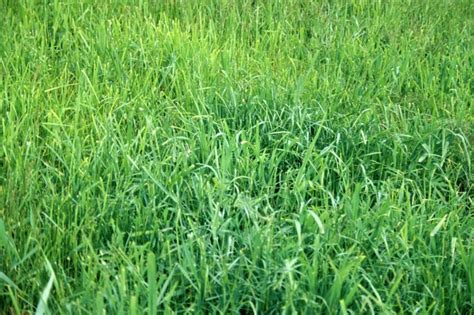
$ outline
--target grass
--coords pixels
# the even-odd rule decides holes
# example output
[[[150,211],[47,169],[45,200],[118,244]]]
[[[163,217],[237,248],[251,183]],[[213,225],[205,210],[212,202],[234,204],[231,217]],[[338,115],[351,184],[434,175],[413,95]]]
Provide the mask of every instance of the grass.
[[[217,313],[440,314],[472,314],[474,300],[473,185],[472,144],[474,140],[473,81],[473,4],[468,0],[420,1],[321,1],[299,0],[117,1],[0,0],[0,314],[48,313],[97,314]]]

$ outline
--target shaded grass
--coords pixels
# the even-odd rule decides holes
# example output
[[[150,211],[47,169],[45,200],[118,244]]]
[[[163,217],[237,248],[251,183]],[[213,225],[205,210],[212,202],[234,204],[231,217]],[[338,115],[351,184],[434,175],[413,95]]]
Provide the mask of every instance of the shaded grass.
[[[156,309],[168,312],[281,313],[472,313],[473,280],[472,201],[472,5],[467,1],[348,2],[284,1],[113,1],[73,3],[60,1],[2,1],[0,9],[0,136],[0,312],[34,311],[50,279],[55,280],[46,305],[54,313],[154,313]]]

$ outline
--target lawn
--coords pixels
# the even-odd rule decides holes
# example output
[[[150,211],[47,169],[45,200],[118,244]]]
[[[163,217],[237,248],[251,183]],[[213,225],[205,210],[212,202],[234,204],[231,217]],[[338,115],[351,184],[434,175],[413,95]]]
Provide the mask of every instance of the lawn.
[[[70,1],[48,0],[0,0],[0,314],[156,314],[160,313],[293,314],[472,314],[474,301],[474,174],[473,170],[474,118],[473,98],[474,76],[474,4],[468,0],[358,0],[267,0],[136,0]]]

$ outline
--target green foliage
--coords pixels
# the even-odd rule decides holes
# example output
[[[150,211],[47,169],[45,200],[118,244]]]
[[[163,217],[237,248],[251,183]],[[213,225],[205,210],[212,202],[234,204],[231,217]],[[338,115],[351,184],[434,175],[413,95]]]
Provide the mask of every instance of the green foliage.
[[[468,0],[421,1],[201,0],[134,0],[74,1],[44,0],[0,0],[0,313],[149,314],[182,312],[199,313],[293,313],[314,314],[471,313],[473,305],[473,174],[472,143],[474,139],[472,29],[473,6]]]

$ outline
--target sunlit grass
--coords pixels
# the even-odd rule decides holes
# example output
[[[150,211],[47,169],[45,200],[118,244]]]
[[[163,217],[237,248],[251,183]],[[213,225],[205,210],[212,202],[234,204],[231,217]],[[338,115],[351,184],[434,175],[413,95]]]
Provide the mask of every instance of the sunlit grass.
[[[471,313],[474,293],[472,150],[474,115],[472,107],[473,65],[472,51],[473,7],[470,1],[311,1],[307,0],[235,1],[18,1],[0,0],[0,313],[40,312],[86,314],[154,314],[167,312],[387,314],[396,313]]]

